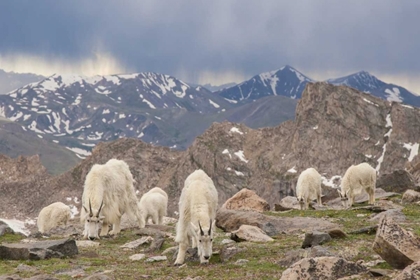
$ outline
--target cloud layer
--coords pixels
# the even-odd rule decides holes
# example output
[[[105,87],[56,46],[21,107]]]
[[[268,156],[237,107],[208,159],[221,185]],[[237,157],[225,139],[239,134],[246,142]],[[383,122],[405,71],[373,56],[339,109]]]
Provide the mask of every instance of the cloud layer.
[[[262,72],[274,70],[288,64],[317,79],[331,78],[365,69],[379,77],[390,77],[394,83],[404,80],[420,92],[420,87],[416,77],[420,76],[420,61],[418,54],[420,47],[420,17],[416,16],[420,8],[420,2],[407,0],[397,1],[382,0],[360,1],[343,0],[291,1],[266,0],[262,1],[233,0],[196,1],[192,0],[168,1],[141,1],[129,0],[121,2],[104,0],[76,1],[18,1],[0,1],[0,68],[22,72],[28,65],[39,66],[37,73],[50,69],[54,72],[71,71],[104,74],[132,71],[153,71],[173,75],[195,83],[240,81]]]

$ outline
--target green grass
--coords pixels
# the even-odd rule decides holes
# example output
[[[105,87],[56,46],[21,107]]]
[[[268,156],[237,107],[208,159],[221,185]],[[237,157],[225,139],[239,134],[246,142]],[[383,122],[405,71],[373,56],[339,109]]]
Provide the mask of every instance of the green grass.
[[[135,230],[125,230],[116,238],[110,238],[100,239],[100,247],[79,248],[79,254],[70,258],[35,261],[0,261],[0,275],[17,274],[22,277],[28,277],[41,273],[50,274],[59,279],[73,279],[69,276],[56,273],[81,268],[89,275],[99,272],[112,271],[108,273],[117,279],[142,279],[142,276],[147,275],[152,279],[182,279],[200,276],[204,279],[279,279],[286,268],[276,264],[290,251],[300,249],[302,242],[302,235],[282,234],[274,237],[274,241],[270,243],[259,243],[243,242],[235,244],[241,251],[223,263],[218,253],[214,254],[209,265],[202,266],[197,262],[188,262],[182,267],[173,267],[173,254],[167,254],[168,261],[147,263],[143,260],[137,261],[130,261],[129,256],[142,252],[148,245],[139,248],[135,250],[125,251],[119,246],[139,238]],[[355,210],[304,210],[295,210],[287,212],[266,212],[267,215],[282,217],[293,217],[300,216],[326,219],[331,222],[336,223],[345,232],[372,225],[368,220],[373,213],[365,209]],[[323,245],[328,251],[352,261],[362,261],[367,262],[379,259],[371,247],[376,235],[360,234],[348,234],[347,238],[341,239],[334,239]],[[416,234],[420,234],[420,205],[407,205],[403,211],[407,218],[407,223],[401,225],[407,228],[413,229]],[[228,238],[223,231],[217,229],[214,241],[213,252],[220,252],[224,245],[220,244],[222,240]],[[162,248],[157,253],[146,253],[146,257],[161,255],[164,250],[177,245],[172,238],[166,238]],[[8,234],[0,238],[0,242],[16,242],[23,238],[19,235]],[[17,272],[16,267],[21,263],[35,267],[38,272]],[[387,263],[381,263],[374,268],[392,269]],[[241,258],[249,261],[241,266],[234,263]],[[171,233],[175,233],[174,227]]]

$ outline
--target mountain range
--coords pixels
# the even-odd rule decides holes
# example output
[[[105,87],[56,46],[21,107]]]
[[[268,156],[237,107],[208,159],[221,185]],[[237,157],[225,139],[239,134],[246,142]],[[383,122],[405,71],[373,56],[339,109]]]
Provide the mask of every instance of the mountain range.
[[[26,133],[37,136],[44,145],[55,144],[62,149],[62,154],[69,150],[82,159],[89,155],[93,147],[99,142],[116,140],[120,138],[137,138],[145,142],[181,150],[187,149],[198,135],[202,134],[214,122],[230,121],[244,124],[251,128],[272,127],[294,118],[296,106],[307,84],[315,82],[289,65],[278,70],[257,75],[244,82],[212,92],[203,86],[189,84],[172,76],[149,72],[130,74],[87,77],[76,75],[54,75],[21,87],[4,95],[0,95],[0,116],[19,124],[21,137],[25,138]],[[349,86],[387,100],[401,102],[415,106],[420,106],[420,97],[399,86],[383,82],[366,72],[362,71],[342,78],[326,80],[329,84]],[[16,156],[10,152],[12,144],[10,139],[4,153],[9,156]],[[40,154],[42,163],[48,167],[55,164],[44,164],[48,153]],[[66,169],[65,165],[54,172],[60,172]],[[11,126],[4,126],[4,131],[8,131]]]

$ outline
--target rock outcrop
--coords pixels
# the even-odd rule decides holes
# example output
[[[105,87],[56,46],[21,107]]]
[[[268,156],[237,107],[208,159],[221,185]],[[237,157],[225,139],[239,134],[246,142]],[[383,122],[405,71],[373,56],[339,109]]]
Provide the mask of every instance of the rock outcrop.
[[[344,259],[336,257],[318,257],[314,258],[305,258],[295,263],[283,272],[281,280],[296,279],[306,280],[319,279],[338,279],[343,277],[355,275],[366,272],[368,270],[361,265],[356,263],[350,262]]]
[[[52,258],[59,258],[67,256],[72,256],[78,254],[78,249],[75,240],[65,239],[60,240],[55,240],[39,241],[31,243],[17,243],[7,244],[3,243],[0,247],[0,259],[9,260],[36,260]]]
[[[231,210],[247,210],[260,212],[269,211],[271,206],[263,199],[257,195],[254,191],[244,188],[237,193],[226,201],[221,207]]]
[[[420,238],[415,236],[395,223],[393,219],[390,217],[385,216],[381,221],[379,225],[373,245],[373,250],[377,253],[394,268],[402,269],[416,261],[420,261]]]

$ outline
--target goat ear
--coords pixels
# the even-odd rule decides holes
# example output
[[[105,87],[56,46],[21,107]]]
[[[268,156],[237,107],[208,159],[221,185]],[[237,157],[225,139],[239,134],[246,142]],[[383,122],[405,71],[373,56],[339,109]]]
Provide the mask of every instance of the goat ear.
[[[194,232],[196,232],[200,229],[192,222],[190,222],[192,228]]]
[[[343,197],[340,189],[337,189],[337,191],[339,194],[340,198],[342,198]]]
[[[87,209],[83,204],[82,206],[87,215],[89,212]]]

